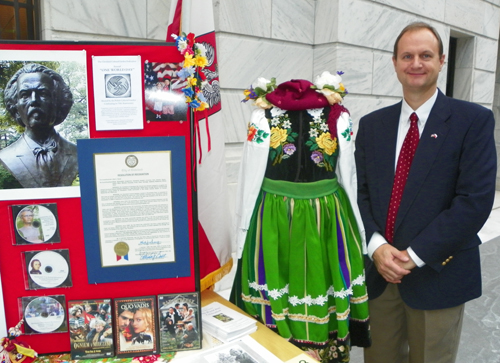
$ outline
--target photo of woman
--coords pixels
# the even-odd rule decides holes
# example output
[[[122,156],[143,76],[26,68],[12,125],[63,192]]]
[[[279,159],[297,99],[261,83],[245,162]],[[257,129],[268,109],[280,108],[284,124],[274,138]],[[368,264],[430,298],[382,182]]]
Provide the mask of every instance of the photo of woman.
[[[152,314],[151,309],[147,308],[141,308],[135,311],[132,325],[133,331],[132,345],[140,345],[144,347],[144,349],[151,349],[153,346],[153,318]]]

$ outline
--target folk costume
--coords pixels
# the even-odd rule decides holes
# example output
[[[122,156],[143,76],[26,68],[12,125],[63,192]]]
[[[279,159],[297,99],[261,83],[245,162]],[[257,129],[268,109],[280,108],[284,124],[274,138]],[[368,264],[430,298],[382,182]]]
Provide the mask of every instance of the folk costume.
[[[363,262],[365,243],[362,238],[362,224],[356,202],[356,179],[350,116],[347,110],[336,102],[331,103],[310,81],[293,80],[282,84],[271,92],[257,99],[256,103],[268,108],[255,110],[252,114],[240,172],[237,215],[237,249],[240,260],[231,298],[240,307],[319,360],[326,362],[349,362],[350,345],[370,346],[368,327],[369,319]]]

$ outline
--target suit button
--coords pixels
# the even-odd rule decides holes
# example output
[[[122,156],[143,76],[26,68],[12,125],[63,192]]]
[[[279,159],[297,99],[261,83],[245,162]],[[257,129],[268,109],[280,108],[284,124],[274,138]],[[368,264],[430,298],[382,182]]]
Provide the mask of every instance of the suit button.
[[[446,264],[446,262],[442,262],[442,266],[445,266]]]

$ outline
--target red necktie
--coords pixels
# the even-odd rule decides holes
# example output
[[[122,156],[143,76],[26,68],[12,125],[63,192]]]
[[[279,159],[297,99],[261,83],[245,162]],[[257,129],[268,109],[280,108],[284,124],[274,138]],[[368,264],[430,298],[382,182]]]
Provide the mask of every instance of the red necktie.
[[[406,135],[402,146],[400,152],[397,164],[387,218],[385,237],[388,242],[393,243],[394,227],[397,214],[413,158],[419,142],[418,117],[415,112],[410,115],[410,127]]]

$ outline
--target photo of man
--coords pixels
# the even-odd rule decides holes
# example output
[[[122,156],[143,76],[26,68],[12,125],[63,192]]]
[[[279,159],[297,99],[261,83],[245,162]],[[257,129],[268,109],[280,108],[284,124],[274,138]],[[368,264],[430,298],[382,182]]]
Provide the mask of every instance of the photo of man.
[[[40,227],[41,227],[39,223],[34,223],[34,214],[33,210],[27,208],[22,210],[19,214],[19,218],[23,227],[18,228],[17,230],[20,236],[25,240],[32,243],[43,243],[44,241],[42,232]]]
[[[56,243],[60,242],[60,237],[58,225],[57,203],[44,204],[14,205],[10,206],[14,223],[14,228],[16,232],[16,244],[21,245],[28,244]]]
[[[126,345],[131,343],[133,337],[132,330],[132,326],[134,315],[133,311],[127,310],[122,310],[118,316],[118,323],[119,333],[120,345]]]
[[[4,116],[1,121],[4,134],[0,143],[0,189],[39,188],[78,186],[78,170],[76,140],[82,138],[88,138],[88,120],[87,113],[85,62],[65,61],[38,61],[21,60],[27,56],[20,51],[19,60],[0,60],[2,71],[0,78],[0,111]],[[66,55],[61,51],[61,60]]]

